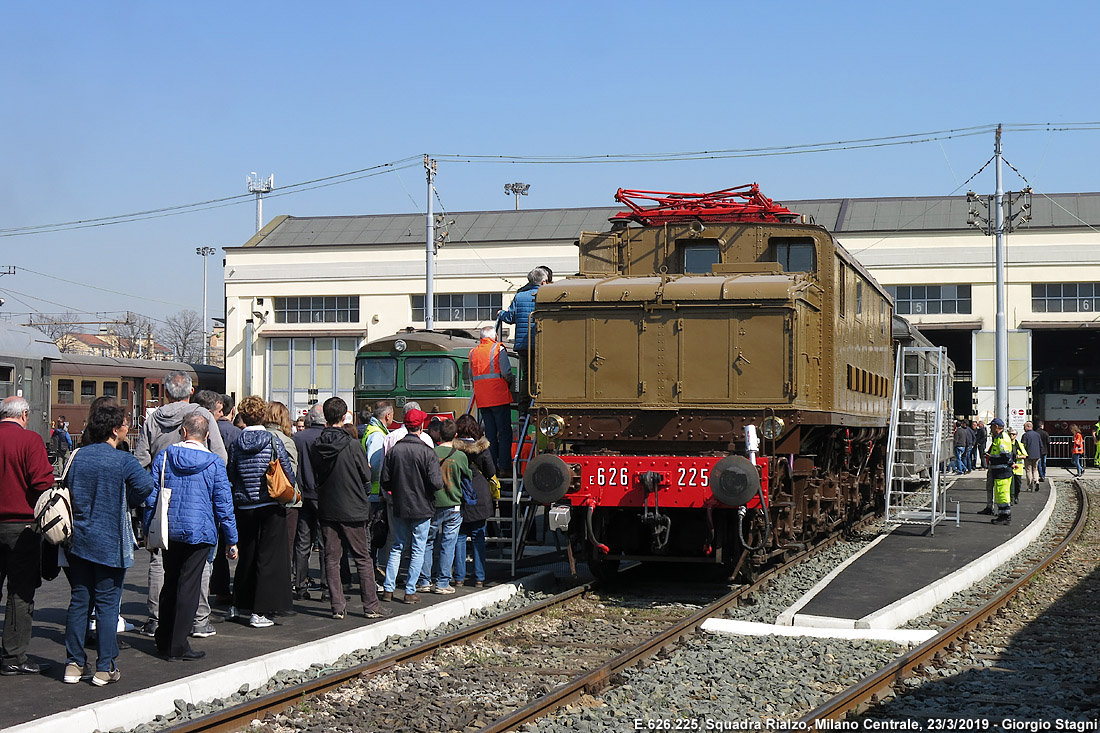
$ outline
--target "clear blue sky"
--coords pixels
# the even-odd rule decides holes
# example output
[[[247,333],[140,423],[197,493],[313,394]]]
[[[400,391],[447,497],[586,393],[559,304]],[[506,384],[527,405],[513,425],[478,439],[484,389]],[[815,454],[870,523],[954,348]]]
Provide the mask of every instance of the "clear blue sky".
[[[794,145],[906,134],[997,123],[1100,121],[1094,51],[1100,8],[1094,3],[765,3],[705,2],[239,3],[54,2],[6,4],[4,42],[0,46],[0,230],[118,215],[242,194],[248,172],[275,173],[277,187],[428,153],[530,156],[671,152]],[[532,184],[523,208],[612,205],[616,187],[706,191],[756,181],[775,199],[944,195],[952,192],[991,156],[994,137],[985,134],[914,145],[773,157],[590,165],[474,164],[441,159],[436,187],[449,211],[512,208],[502,184],[518,180]],[[94,311],[134,310],[160,319],[184,307],[201,310],[202,268],[195,246],[239,246],[253,234],[254,206],[247,200],[235,205],[146,221],[0,238],[0,264],[31,268],[0,279],[5,311],[60,311],[64,305]],[[411,212],[424,210],[424,171],[416,168],[266,200],[265,217]],[[1097,191],[1099,131],[1013,133],[1005,136],[1005,155],[1040,192]],[[212,315],[222,309],[220,257],[210,257],[210,307]],[[44,275],[129,293],[132,298],[80,287]],[[989,169],[969,187],[993,191]],[[1006,188],[1025,185],[1007,168]]]

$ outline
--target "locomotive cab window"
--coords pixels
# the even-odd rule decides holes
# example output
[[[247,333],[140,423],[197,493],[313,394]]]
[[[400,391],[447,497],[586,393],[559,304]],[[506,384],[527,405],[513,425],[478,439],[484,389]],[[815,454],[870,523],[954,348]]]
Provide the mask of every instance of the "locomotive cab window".
[[[710,274],[712,270],[712,265],[720,263],[719,241],[715,239],[703,240],[677,241],[677,247],[679,251],[683,274]]]
[[[396,388],[397,360],[392,358],[368,358],[359,360],[357,367],[357,389],[372,391],[387,391]]]
[[[428,390],[451,391],[457,389],[458,379],[458,371],[456,363],[452,359],[444,357],[410,357],[405,360],[405,387],[409,390]]]
[[[769,241],[769,256],[771,260],[779,263],[784,272],[816,272],[816,252],[814,239],[807,237],[771,237]]]

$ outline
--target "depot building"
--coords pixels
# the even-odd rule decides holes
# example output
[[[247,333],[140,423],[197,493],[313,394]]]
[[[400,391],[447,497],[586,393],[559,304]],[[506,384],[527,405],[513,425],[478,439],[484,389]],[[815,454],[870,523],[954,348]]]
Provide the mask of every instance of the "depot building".
[[[421,214],[311,217],[278,216],[242,246],[225,248],[226,388],[239,397],[253,393],[286,403],[294,415],[335,394],[353,404],[356,351],[364,342],[425,324],[426,220]],[[986,205],[958,197],[836,199],[782,202],[830,231],[895,297],[895,312],[915,322],[934,343],[945,346],[956,367],[955,412],[959,415],[988,415],[992,411],[995,378],[994,337],[996,318],[995,238],[967,222],[986,213]],[[1058,375],[1095,372],[1100,336],[1097,312],[1100,300],[1100,193],[1033,195],[1026,210],[1016,201],[1014,230],[1006,236],[1006,314],[1009,337],[1010,407],[1021,416],[1032,414],[1035,378],[1050,373],[1071,394],[1091,385],[1071,384]],[[536,266],[549,266],[556,281],[578,271],[577,239],[581,232],[607,230],[608,218],[625,207],[593,208],[451,213],[438,224],[434,272],[435,328],[473,328],[492,323]],[[1100,412],[1099,402],[1081,412],[1093,421]]]

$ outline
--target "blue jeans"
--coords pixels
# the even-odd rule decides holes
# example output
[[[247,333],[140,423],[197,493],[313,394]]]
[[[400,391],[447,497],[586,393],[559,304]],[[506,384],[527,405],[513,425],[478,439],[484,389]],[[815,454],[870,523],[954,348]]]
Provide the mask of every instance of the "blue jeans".
[[[436,508],[435,515],[431,521],[428,543],[430,550],[422,568],[418,585],[422,586],[429,584],[433,581],[436,588],[446,588],[450,585],[456,545],[462,520],[460,507]]]
[[[469,529],[465,532],[460,531],[456,547],[454,566],[454,579],[456,584],[464,582],[466,577],[466,558],[467,538],[473,539],[473,551],[474,579],[478,581],[485,581],[486,534],[484,521],[480,526],[474,529]]]
[[[89,561],[68,553],[69,570],[68,575],[72,588],[72,593],[66,622],[65,639],[67,662],[83,667],[87,660],[84,645],[90,610],[93,603],[96,611],[97,621],[97,652],[96,671],[110,671],[119,653],[117,641],[117,625],[122,588],[126,569],[110,567]]]
[[[490,442],[490,455],[493,460],[498,476],[511,477],[512,471],[512,438],[511,405],[502,405],[478,409],[485,427],[485,436]]]
[[[394,516],[391,528],[394,537],[387,563],[383,589],[391,593],[395,590],[398,571],[400,566],[402,552],[404,548],[410,548],[410,559],[405,590],[407,596],[416,592],[416,581],[420,574],[425,556],[429,528],[431,523],[431,519],[409,520]]]
[[[1083,454],[1076,453],[1072,455],[1072,456],[1076,474],[1080,476],[1083,472]]]
[[[1038,468],[1040,480],[1045,480],[1046,475],[1047,463],[1048,454],[1042,454],[1039,461]]]
[[[955,455],[955,459],[953,464],[953,468],[956,472],[961,473],[967,470],[964,456],[966,450],[965,446],[954,446]]]

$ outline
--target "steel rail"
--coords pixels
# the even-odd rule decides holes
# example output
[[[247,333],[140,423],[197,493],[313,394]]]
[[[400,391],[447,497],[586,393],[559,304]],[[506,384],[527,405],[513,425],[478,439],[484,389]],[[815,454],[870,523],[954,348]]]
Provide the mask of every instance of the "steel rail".
[[[566,602],[592,590],[596,584],[589,583],[568,590],[533,604],[401,650],[396,651],[374,660],[261,696],[241,704],[205,716],[181,723],[168,729],[177,733],[215,732],[239,730],[247,721],[271,713],[278,713],[301,702],[305,698],[324,693],[356,679],[380,673],[400,664],[416,661],[428,656],[443,647],[478,637],[515,620]]]
[[[444,647],[479,637],[511,622],[565,602],[595,589],[597,583],[587,583],[531,605],[392,653],[365,663],[276,691],[202,717],[180,723],[167,729],[176,733],[218,733],[240,730],[250,720],[281,712],[311,697],[322,694],[355,680],[384,672],[398,665],[417,661]],[[780,574],[840,540],[843,534],[836,533],[792,556],[787,562],[767,570],[750,584],[739,587],[666,631],[617,656],[599,667],[574,679],[483,729],[487,731],[504,731],[539,717],[581,695],[605,687],[614,674],[643,660],[696,631],[706,619],[738,604],[740,600],[757,591]],[[851,528],[856,531],[872,520],[866,518]]]
[[[815,721],[826,719],[840,719],[852,712],[860,714],[870,702],[877,702],[880,693],[918,672],[920,668],[940,655],[973,631],[977,630],[989,619],[1000,612],[1020,590],[1066,551],[1084,529],[1089,513],[1088,498],[1080,482],[1075,479],[1073,484],[1078,496],[1078,512],[1073,525],[1065,538],[1042,559],[1030,572],[1016,580],[1006,589],[977,610],[948,627],[916,648],[892,661],[889,665],[859,682],[799,719],[798,724],[806,724],[808,729],[813,730]]]
[[[835,543],[842,537],[841,533],[836,533],[792,557],[788,562],[769,569],[749,585],[739,587],[662,633],[619,655],[598,667],[553,690],[525,706],[481,729],[485,733],[502,733],[539,718],[584,695],[596,692],[609,684],[614,675],[641,662],[645,659],[695,633],[706,620],[739,604],[741,600],[758,591],[781,573]],[[866,520],[857,524],[862,527]]]

